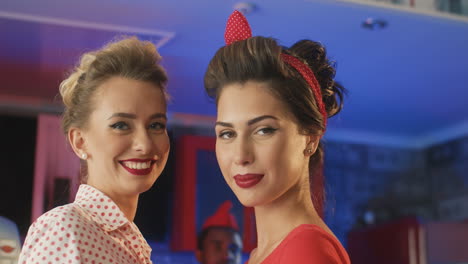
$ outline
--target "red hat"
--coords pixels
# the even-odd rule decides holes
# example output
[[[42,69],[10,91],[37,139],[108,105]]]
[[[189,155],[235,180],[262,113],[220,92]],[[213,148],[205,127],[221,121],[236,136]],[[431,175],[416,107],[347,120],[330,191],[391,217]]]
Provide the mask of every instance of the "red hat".
[[[234,215],[229,212],[232,207],[232,202],[228,200],[224,202],[212,216],[208,217],[204,224],[203,223],[202,229],[215,226],[218,227],[227,227],[232,228],[236,230],[239,230],[239,228],[236,220],[234,216]]]

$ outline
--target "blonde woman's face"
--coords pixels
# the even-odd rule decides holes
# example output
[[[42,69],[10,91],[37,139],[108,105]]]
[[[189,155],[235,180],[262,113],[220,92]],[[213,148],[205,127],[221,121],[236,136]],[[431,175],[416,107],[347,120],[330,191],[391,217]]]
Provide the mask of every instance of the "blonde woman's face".
[[[105,82],[98,88],[93,103],[95,108],[91,115],[84,133],[84,146],[88,155],[88,184],[97,188],[111,197],[118,195],[136,195],[149,189],[160,175],[166,163],[170,146],[166,126],[167,121],[166,114],[166,103],[164,95],[160,88],[151,83],[133,80],[120,77],[113,77]]]
[[[293,186],[299,186],[308,174],[308,157],[303,154],[309,141],[309,137],[299,133],[298,127],[282,102],[273,96],[267,89],[266,84],[250,81],[244,84],[234,84],[224,87],[218,101],[218,115],[215,129],[217,137],[216,146],[217,159],[226,182],[234,192],[243,205],[248,206],[266,205],[286,196]]]

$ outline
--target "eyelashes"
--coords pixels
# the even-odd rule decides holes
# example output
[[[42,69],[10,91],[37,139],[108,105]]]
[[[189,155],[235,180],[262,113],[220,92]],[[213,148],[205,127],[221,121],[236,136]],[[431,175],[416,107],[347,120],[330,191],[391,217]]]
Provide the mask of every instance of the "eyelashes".
[[[121,131],[126,131],[131,129],[130,125],[125,122],[121,121],[120,121],[113,124],[109,125],[110,128]],[[162,122],[152,122],[147,128],[156,131],[166,130],[166,124]]]
[[[124,122],[119,122],[115,123],[109,126],[112,128],[118,130],[128,130],[129,128],[129,126]]]
[[[262,137],[272,135],[278,130],[278,128],[270,127],[263,127],[254,131],[254,136],[258,136]],[[219,132],[218,137],[218,138],[223,139],[231,139],[235,137],[237,135],[235,131],[231,129],[227,130],[223,130]]]
[[[233,138],[235,134],[235,132],[231,131],[223,131],[218,134],[218,138],[225,139]]]
[[[166,129],[166,125],[165,123],[157,122],[153,122],[150,126],[151,129],[156,130],[162,130]]]
[[[266,128],[262,128],[256,131],[257,134],[268,135],[275,133],[278,129],[277,128],[269,127],[264,127]]]

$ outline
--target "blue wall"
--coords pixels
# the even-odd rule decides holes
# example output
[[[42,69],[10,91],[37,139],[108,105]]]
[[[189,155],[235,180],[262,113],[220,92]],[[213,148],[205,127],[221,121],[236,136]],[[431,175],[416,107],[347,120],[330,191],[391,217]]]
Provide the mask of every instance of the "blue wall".
[[[346,245],[346,235],[352,228],[361,228],[366,226],[363,220],[363,213],[370,210],[374,213],[376,224],[390,221],[407,216],[417,216],[421,221],[428,220],[461,220],[468,219],[468,213],[463,205],[468,202],[468,162],[468,136],[418,150],[357,144],[330,142],[325,143],[325,170],[327,195],[326,214],[326,221],[342,242]]]

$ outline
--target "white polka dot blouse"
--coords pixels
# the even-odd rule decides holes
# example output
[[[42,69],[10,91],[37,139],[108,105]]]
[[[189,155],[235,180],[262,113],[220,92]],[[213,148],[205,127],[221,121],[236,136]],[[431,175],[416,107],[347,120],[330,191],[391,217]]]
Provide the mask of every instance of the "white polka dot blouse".
[[[152,263],[150,259],[151,249],[135,224],[127,219],[123,213],[111,199],[98,190],[88,185],[82,184],[79,188],[74,202],[54,209],[42,215],[30,226],[18,263],[46,264],[51,263],[92,263],[96,264],[103,263],[125,264],[132,263]]]

